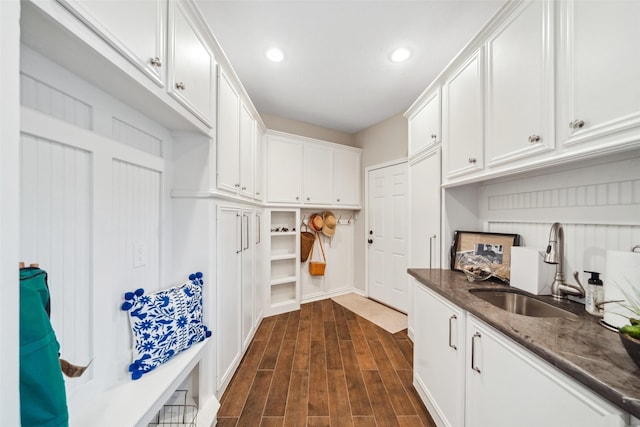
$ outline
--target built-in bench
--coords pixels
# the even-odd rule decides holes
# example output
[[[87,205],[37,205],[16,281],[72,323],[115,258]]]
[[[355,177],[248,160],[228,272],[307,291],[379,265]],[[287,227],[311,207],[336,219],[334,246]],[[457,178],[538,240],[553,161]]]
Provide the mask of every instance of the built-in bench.
[[[114,387],[99,394],[88,404],[77,407],[69,407],[70,427],[110,427],[147,426],[165,403],[190,374],[196,366],[201,361],[207,347],[212,340],[208,339],[191,347],[137,380],[126,380],[119,383]],[[199,413],[199,419],[205,414]],[[201,418],[210,418],[210,416],[205,416]],[[212,425],[210,420],[207,425]]]

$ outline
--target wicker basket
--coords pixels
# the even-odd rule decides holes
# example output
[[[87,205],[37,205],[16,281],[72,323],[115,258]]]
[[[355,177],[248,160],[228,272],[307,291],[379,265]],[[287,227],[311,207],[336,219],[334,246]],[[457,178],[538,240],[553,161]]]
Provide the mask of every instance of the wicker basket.
[[[306,224],[304,224],[305,231],[301,231],[300,236],[300,258],[301,262],[306,262],[308,258],[314,243],[315,237],[314,233],[308,231]]]

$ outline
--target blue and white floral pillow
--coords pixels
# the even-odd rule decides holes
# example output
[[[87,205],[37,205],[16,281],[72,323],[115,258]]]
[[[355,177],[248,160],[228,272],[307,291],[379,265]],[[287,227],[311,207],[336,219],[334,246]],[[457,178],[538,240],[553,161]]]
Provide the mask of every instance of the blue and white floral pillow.
[[[142,288],[124,294],[125,302],[121,305],[122,310],[129,311],[130,321],[134,342],[132,353],[133,362],[129,367],[131,378],[135,380],[189,347],[211,336],[211,332],[202,322],[202,273],[198,272],[190,275],[188,283],[165,290],[146,295]]]

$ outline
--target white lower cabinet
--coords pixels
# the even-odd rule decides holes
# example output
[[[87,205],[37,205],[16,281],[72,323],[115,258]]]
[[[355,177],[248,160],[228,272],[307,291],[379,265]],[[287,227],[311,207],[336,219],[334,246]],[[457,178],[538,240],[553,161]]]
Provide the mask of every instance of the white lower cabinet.
[[[536,356],[521,347],[503,335],[469,314],[467,318],[467,367],[465,401],[465,426],[512,426],[517,425],[522,427],[609,426],[625,426],[626,415],[621,411]]]
[[[217,378],[216,387],[220,395],[231,378],[251,340],[261,319],[261,310],[256,309],[257,305],[262,306],[261,301],[256,302],[261,293],[257,288],[262,282],[256,279],[256,265],[261,265],[262,248],[257,239],[257,224],[256,217],[260,212],[235,206],[218,206],[217,211],[216,254],[217,274],[216,309],[217,315],[215,331],[217,354]]]
[[[415,287],[414,364],[414,385],[423,399],[428,410],[438,425],[445,426],[464,426],[464,406],[465,316],[465,312],[416,282],[413,278]]]
[[[571,426],[590,427],[624,427],[628,421],[625,413],[521,346],[486,324],[415,281],[414,384],[438,426],[495,427],[507,426],[530,427],[567,427]]]

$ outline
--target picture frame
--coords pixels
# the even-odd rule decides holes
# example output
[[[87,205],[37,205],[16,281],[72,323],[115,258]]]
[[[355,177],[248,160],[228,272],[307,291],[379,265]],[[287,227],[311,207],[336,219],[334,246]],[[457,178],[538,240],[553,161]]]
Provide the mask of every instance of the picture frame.
[[[466,231],[455,230],[451,247],[451,255],[450,266],[451,270],[460,271],[464,271],[460,265],[460,259],[464,254],[477,255],[481,255],[488,259],[493,272],[493,276],[505,282],[510,282],[511,247],[520,245],[520,235],[516,234]]]

